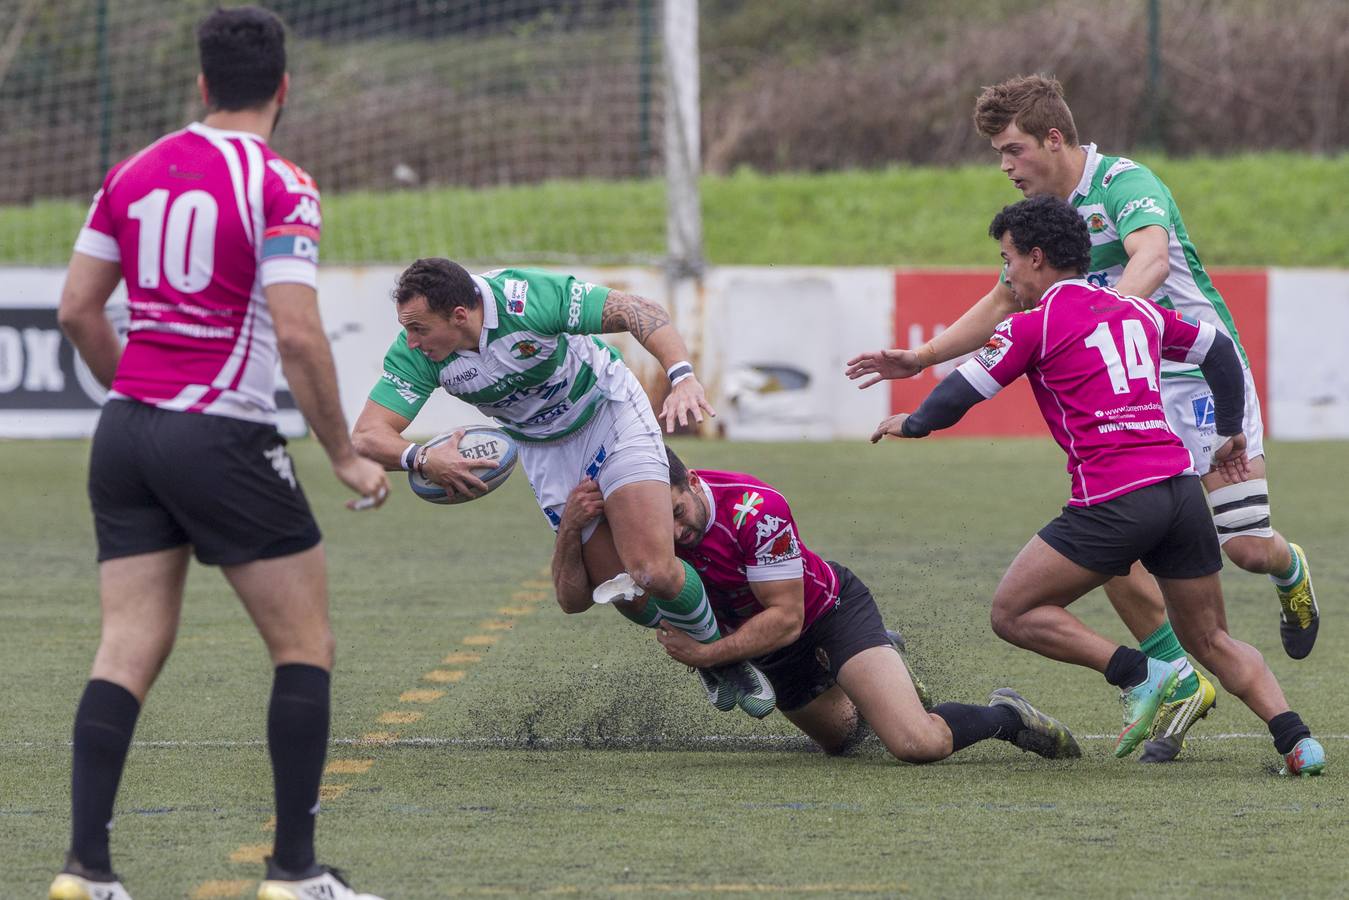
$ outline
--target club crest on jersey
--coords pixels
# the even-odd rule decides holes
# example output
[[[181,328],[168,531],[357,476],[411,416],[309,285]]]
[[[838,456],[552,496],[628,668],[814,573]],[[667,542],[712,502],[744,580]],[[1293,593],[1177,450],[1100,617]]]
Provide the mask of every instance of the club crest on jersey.
[[[1085,220],[1089,232],[1093,234],[1099,233],[1105,230],[1107,223],[1104,217],[1099,213],[1092,213]]]
[[[748,516],[752,515],[757,517],[759,514],[758,507],[762,505],[763,501],[762,495],[754,491],[748,491],[742,494],[741,501],[733,506],[735,513],[733,520],[736,527],[742,526]]]
[[[542,348],[538,342],[527,339],[523,339],[513,344],[510,349],[513,356],[517,359],[523,360],[532,358],[536,356],[541,352]]]
[[[981,350],[977,353],[976,358],[985,368],[990,370],[998,364],[1012,347],[1013,343],[1006,334],[995,332]]]
[[[514,279],[505,279],[503,286],[506,300],[507,312],[514,315],[523,315],[526,309],[527,301],[527,294],[529,285],[527,281]]]
[[[308,173],[285,160],[278,158],[273,158],[268,161],[267,165],[280,179],[288,192],[302,194],[317,198],[318,192],[316,183]]]

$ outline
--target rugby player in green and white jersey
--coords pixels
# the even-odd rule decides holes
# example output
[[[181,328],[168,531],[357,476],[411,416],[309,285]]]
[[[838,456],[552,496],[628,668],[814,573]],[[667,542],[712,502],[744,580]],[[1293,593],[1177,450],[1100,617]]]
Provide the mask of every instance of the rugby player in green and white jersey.
[[[1086,222],[1093,242],[1089,281],[1127,295],[1143,297],[1215,326],[1231,338],[1240,352],[1247,379],[1245,421],[1251,480],[1230,485],[1210,466],[1215,434],[1212,393],[1196,368],[1168,362],[1163,365],[1163,398],[1169,423],[1189,449],[1208,494],[1222,546],[1230,560],[1247,571],[1270,575],[1281,601],[1280,632],[1287,655],[1300,660],[1311,651],[1320,621],[1304,551],[1271,528],[1259,401],[1230,311],[1202,266],[1170,191],[1149,169],[1129,159],[1100,154],[1094,144],[1080,146],[1072,115],[1056,79],[1032,74],[985,88],[975,103],[974,123],[999,155],[1002,170],[1025,196],[1047,193],[1073,203]],[[1129,575],[1106,583],[1106,594],[1147,655],[1173,662],[1183,677],[1159,715],[1141,760],[1155,762],[1172,760],[1181,749],[1187,729],[1213,707],[1216,695],[1211,684],[1190,666],[1169,624],[1160,589],[1137,564]],[[875,351],[850,359],[847,374],[867,387],[884,379],[911,377],[928,366],[975,351],[1017,306],[1003,278],[951,327],[919,348]]]
[[[391,469],[413,469],[451,491],[477,496],[486,486],[472,473],[483,461],[466,459],[458,453],[458,437],[429,449],[400,436],[438,386],[493,418],[519,443],[520,459],[539,505],[556,531],[571,490],[586,477],[596,480],[604,496],[605,512],[583,531],[583,560],[592,584],[600,585],[626,573],[653,601],[643,605],[615,603],[626,616],[650,628],[663,620],[705,643],[721,637],[698,572],[675,556],[668,465],[659,424],[641,385],[616,352],[593,334],[629,332],[663,365],[672,385],[660,415],[669,430],[714,413],[689,361],[687,347],[662,305],[561,274],[529,269],[503,269],[475,276],[447,258],[418,259],[401,274],[393,295],[402,329],[385,356],[382,373],[354,426],[353,440],[359,452]],[[750,663],[741,663],[713,673],[701,673],[710,693],[729,681],[744,711],[761,718],[775,708],[772,684]],[[582,612],[591,604],[563,605],[566,612]]]

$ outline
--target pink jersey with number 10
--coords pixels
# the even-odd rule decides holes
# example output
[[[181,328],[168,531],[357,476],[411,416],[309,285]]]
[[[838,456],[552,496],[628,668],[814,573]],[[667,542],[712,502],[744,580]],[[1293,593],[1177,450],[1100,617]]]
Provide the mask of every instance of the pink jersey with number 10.
[[[1074,279],[1055,283],[1044,295],[1039,306],[1004,319],[983,349],[957,370],[987,399],[1025,373],[1052,436],[1067,453],[1072,486],[1069,506],[1090,506],[1192,470],[1193,460],[1167,422],[1160,392],[1159,367],[1161,358],[1197,364],[1204,359],[1216,335],[1213,327],[1147,301]]]
[[[278,282],[315,286],[321,221],[319,193],[313,180],[302,170],[271,151],[257,134],[216,129],[195,123],[156,142],[109,170],[77,241],[75,252],[122,265],[131,315],[128,342],[117,369],[110,397],[129,398],[165,409],[210,414],[266,423],[275,421],[276,341],[263,289]]]

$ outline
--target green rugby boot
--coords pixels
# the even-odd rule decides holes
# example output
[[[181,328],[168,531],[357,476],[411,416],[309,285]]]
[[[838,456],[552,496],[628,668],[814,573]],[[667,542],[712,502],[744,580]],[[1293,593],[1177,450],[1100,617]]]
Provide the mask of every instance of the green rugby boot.
[[[1179,679],[1178,672],[1170,663],[1149,657],[1147,676],[1141,683],[1121,692],[1124,728],[1119,735],[1114,753],[1117,758],[1125,758],[1147,737],[1166,697],[1171,693]]]
[[[1301,576],[1294,584],[1287,587],[1276,586],[1281,606],[1280,623],[1280,635],[1283,646],[1288,656],[1294,659],[1303,659],[1310,653],[1316,640],[1319,627],[1319,610],[1316,601],[1306,554],[1300,546],[1290,542],[1289,547],[1300,563]]]

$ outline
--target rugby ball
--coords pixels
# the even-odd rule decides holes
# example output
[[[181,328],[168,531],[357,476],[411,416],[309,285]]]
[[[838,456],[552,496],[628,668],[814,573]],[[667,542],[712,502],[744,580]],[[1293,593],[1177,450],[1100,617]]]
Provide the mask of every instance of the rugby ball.
[[[491,493],[505,482],[518,462],[518,448],[516,442],[501,429],[489,426],[469,426],[454,429],[436,437],[424,446],[431,448],[450,441],[456,432],[462,430],[464,434],[458,446],[459,453],[466,458],[488,460],[481,468],[475,468],[474,472],[487,486],[487,493]],[[450,494],[445,488],[426,479],[410,469],[408,479],[412,492],[422,499],[435,504],[457,504],[479,498],[460,494]]]

